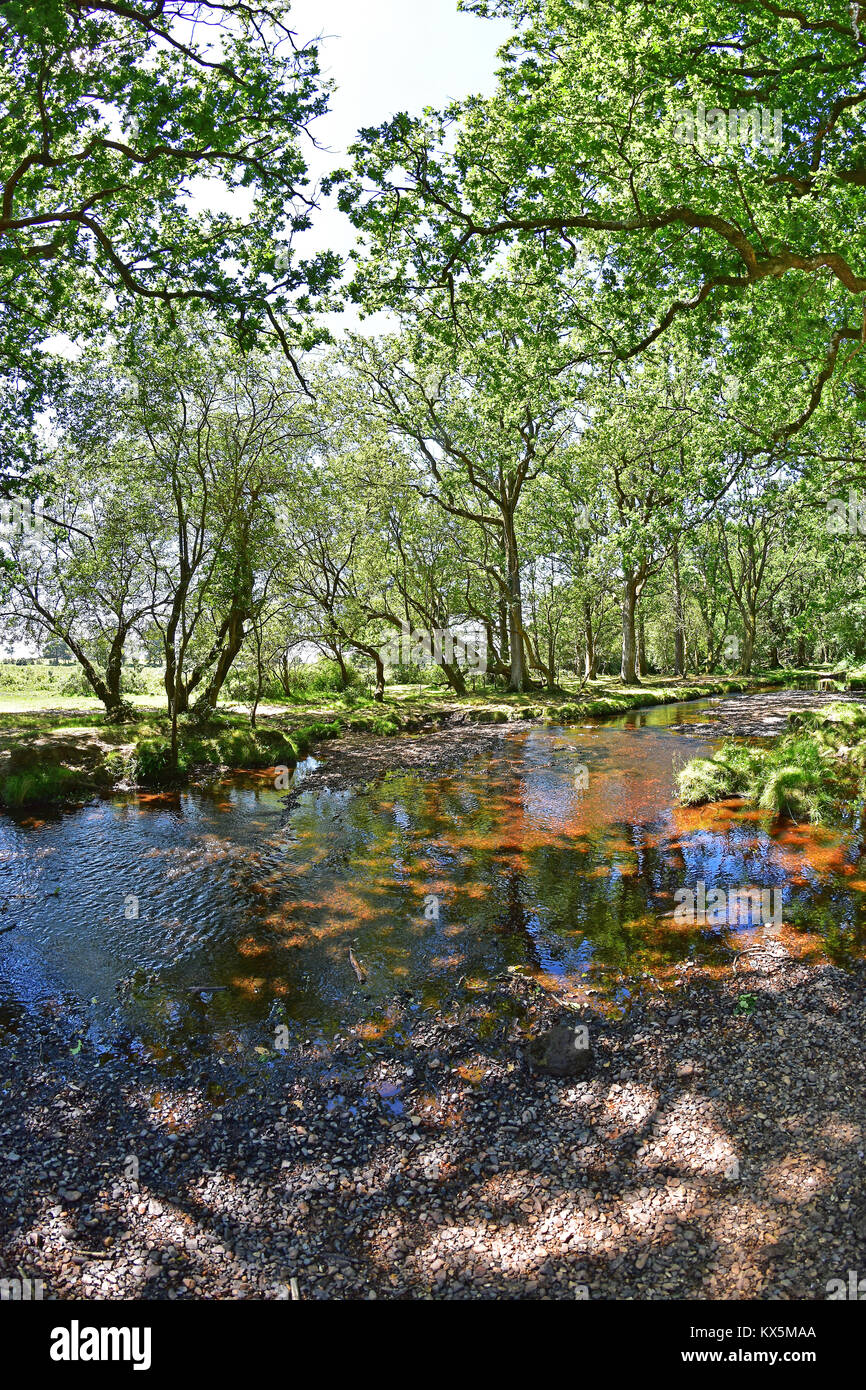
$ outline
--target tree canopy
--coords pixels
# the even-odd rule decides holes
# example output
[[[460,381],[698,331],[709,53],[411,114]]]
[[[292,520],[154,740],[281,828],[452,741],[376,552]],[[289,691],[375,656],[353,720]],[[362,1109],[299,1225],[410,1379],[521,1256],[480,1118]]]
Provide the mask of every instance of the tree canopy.
[[[301,261],[293,254],[292,237],[309,226],[316,198],[308,176],[304,143],[328,103],[328,86],[319,73],[317,45],[297,39],[285,0],[252,5],[234,0],[148,0],[123,5],[106,0],[7,0],[0,7],[0,179],[0,374],[6,379],[8,404],[35,405],[33,390],[46,377],[41,343],[55,333],[91,335],[131,303],[148,301],[168,309],[197,303],[231,326],[241,347],[266,334],[296,361],[298,352],[315,339],[312,307],[337,270],[337,258],[326,252]]]

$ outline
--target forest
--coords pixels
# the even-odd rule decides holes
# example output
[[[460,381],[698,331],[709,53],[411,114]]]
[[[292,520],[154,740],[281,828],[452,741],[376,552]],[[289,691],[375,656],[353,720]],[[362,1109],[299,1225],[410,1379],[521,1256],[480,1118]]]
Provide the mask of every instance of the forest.
[[[866,1217],[862,1180],[866,754],[866,7],[844,1],[441,0],[422,6],[268,0],[0,0],[0,949],[0,1073],[29,1078],[0,1113],[10,1184],[0,1230],[1,1297],[112,1300],[590,1299],[605,1302],[856,1299]],[[467,48],[451,80],[433,80],[422,51],[435,34]],[[328,138],[354,75],[367,104],[343,145]],[[413,107],[389,107],[398,79],[398,38],[418,65]],[[381,54],[365,77],[340,25]]]

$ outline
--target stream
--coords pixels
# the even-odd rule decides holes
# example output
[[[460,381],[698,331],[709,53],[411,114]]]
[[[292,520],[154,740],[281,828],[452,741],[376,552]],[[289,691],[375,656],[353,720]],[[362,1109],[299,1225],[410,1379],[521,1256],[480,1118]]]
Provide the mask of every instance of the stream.
[[[860,833],[799,826],[731,803],[686,810],[676,800],[675,773],[689,758],[713,751],[705,729],[689,732],[714,701],[700,700],[562,728],[538,727],[509,732],[447,776],[392,772],[360,792],[302,792],[289,814],[271,772],[236,775],[207,790],[116,796],[71,811],[0,816],[0,1015],[50,999],[86,1001],[90,1027],[121,1027],[153,1049],[213,1043],[244,1030],[282,1022],[313,1038],[352,1028],[371,1038],[388,1034],[390,1001],[398,994],[419,1010],[474,993],[509,971],[527,974],[568,1002],[622,1011],[647,982],[665,982],[692,962],[723,971],[731,965],[733,937],[758,930],[749,920],[719,929],[675,921],[674,894],[684,886],[777,888],[782,894],[785,939],[791,950],[842,963],[861,955],[866,937],[866,860]]]

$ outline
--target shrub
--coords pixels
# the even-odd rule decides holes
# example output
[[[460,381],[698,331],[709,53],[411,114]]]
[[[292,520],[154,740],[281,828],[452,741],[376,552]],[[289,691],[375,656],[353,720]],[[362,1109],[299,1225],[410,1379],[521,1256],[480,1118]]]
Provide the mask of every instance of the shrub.
[[[296,698],[326,693],[337,693],[343,690],[342,676],[338,663],[324,658],[312,663],[299,663],[290,669],[289,693]],[[357,687],[362,684],[361,675],[357,668],[350,663],[346,663],[347,681],[346,688]],[[285,695],[282,685],[278,687],[280,694],[273,694],[275,686],[269,685],[268,692],[271,698],[284,699]]]
[[[76,665],[65,678],[60,688],[60,693],[65,696],[76,697],[85,696],[94,697],[94,692],[81,667]]]
[[[136,664],[124,665],[121,680],[121,692],[125,695],[131,694],[153,696],[164,696],[163,671],[158,668],[149,668]]]
[[[55,693],[61,690],[63,681],[70,672],[70,666],[60,666],[54,667],[39,663],[21,664],[17,662],[1,662],[0,667],[0,689],[3,693],[22,694]]]
[[[399,663],[390,670],[390,683],[396,685],[426,684],[430,681],[432,668],[415,663]]]

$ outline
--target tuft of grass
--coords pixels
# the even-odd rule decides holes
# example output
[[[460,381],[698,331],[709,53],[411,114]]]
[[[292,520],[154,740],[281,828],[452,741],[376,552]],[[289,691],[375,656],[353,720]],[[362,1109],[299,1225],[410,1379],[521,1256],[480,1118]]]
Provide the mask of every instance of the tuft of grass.
[[[762,783],[758,789],[757,804],[762,809],[771,811],[778,815],[786,815],[795,820],[807,816],[811,819],[810,794],[817,790],[813,785],[808,768],[794,763],[787,763],[779,767],[768,769]]]
[[[87,784],[77,772],[61,765],[50,765],[43,767],[35,767],[9,775],[0,782],[0,803],[13,810],[25,806],[61,802],[70,798],[74,793],[83,789]]]
[[[816,711],[803,711],[791,717],[792,730],[768,748],[726,743],[712,758],[693,759],[678,774],[679,795],[683,805],[697,805],[734,796],[743,797],[753,804],[772,813],[815,823],[838,823],[845,819],[863,792],[863,770],[866,766],[866,713],[860,707],[835,704]],[[851,744],[847,741],[858,734],[862,736]]]
[[[678,774],[679,793],[682,804],[692,806],[736,796],[745,796],[758,777],[766,751],[745,745],[726,743],[712,758],[694,758]]]

